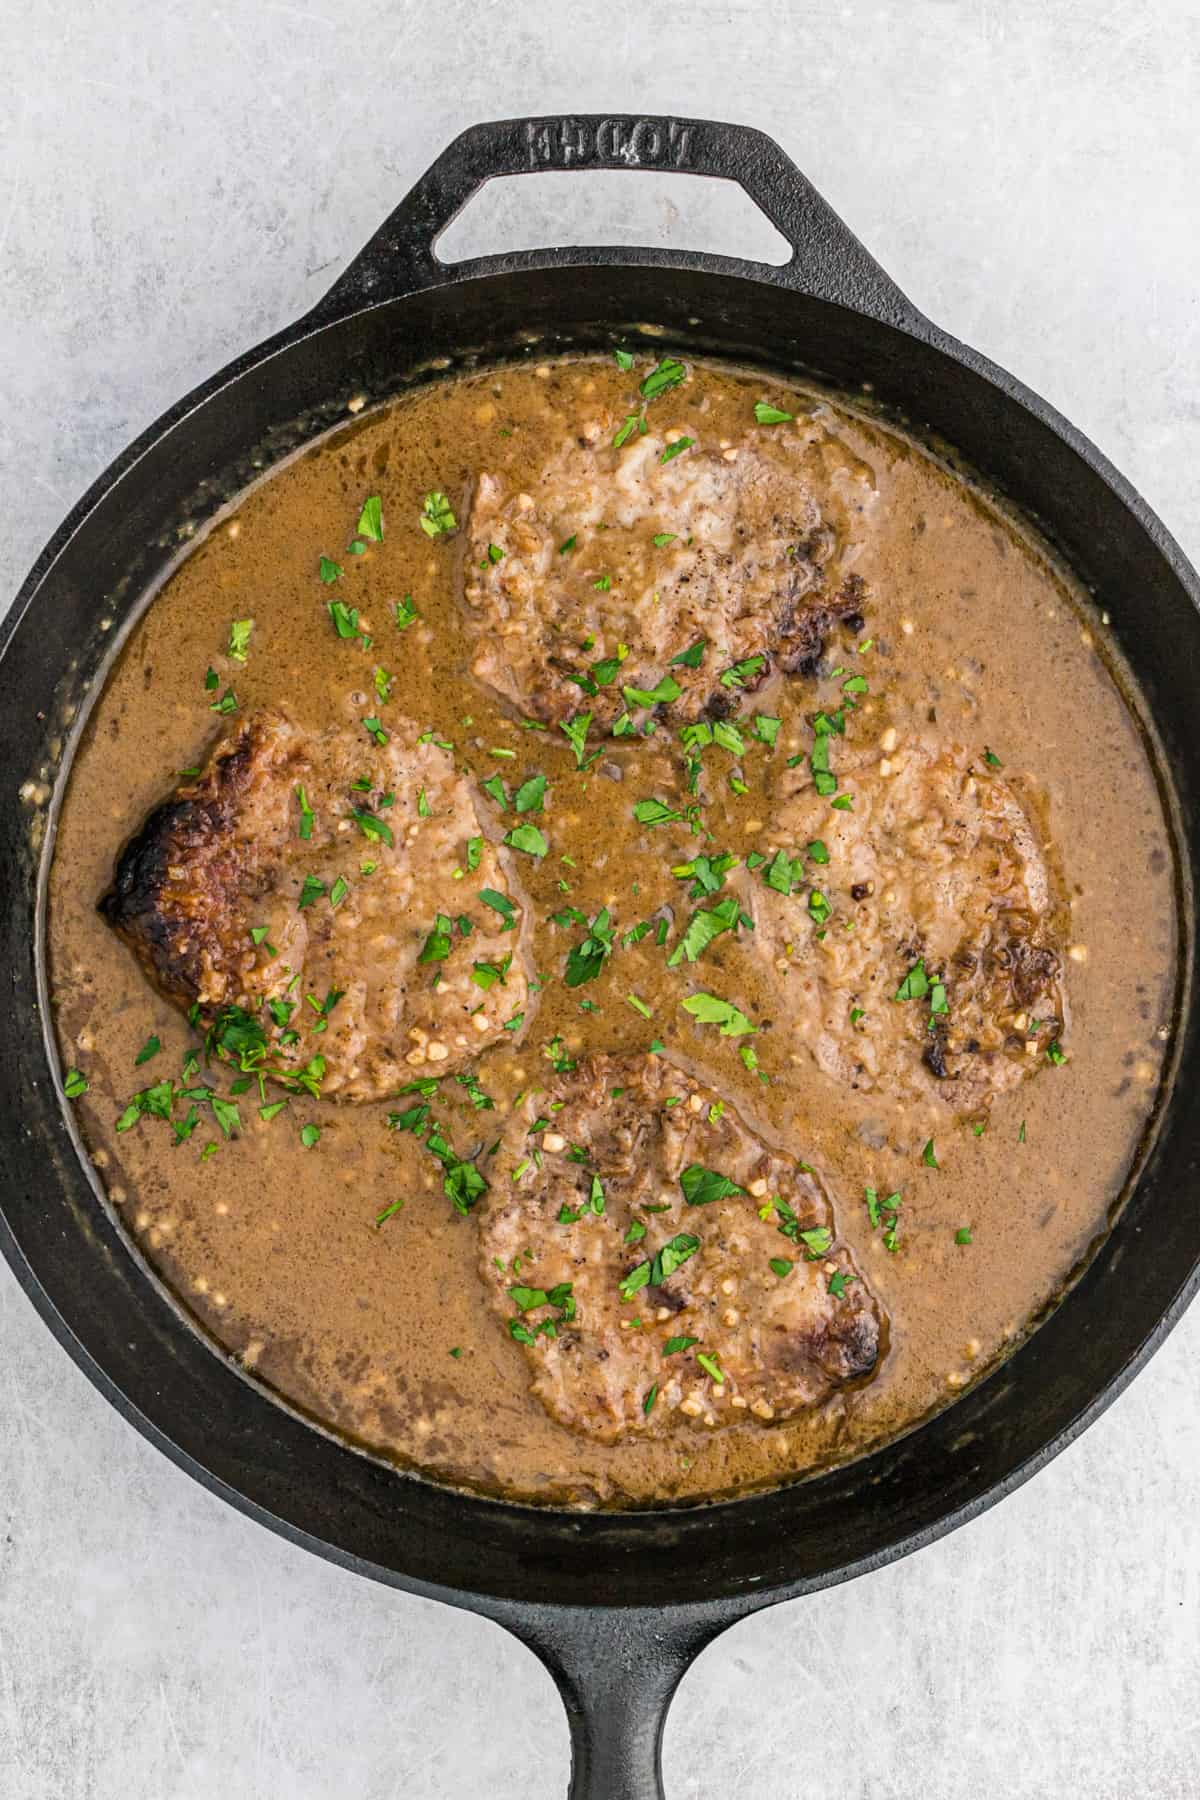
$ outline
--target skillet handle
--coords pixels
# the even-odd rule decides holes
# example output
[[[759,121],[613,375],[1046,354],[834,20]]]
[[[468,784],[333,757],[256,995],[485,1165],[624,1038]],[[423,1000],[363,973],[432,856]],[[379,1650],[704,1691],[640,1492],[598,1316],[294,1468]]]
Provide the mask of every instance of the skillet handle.
[[[400,295],[482,274],[560,266],[630,263],[697,268],[761,279],[904,326],[920,319],[918,311],[775,142],[759,130],[740,124],[659,116],[611,115],[525,117],[482,123],[467,129],[448,145],[308,316],[321,324]],[[737,182],[789,242],[793,256],[781,266],[681,250],[587,248],[514,251],[447,265],[436,254],[436,240],[471,197],[492,178],[530,172],[602,169],[693,173]]]
[[[734,1620],[672,1610],[544,1608],[492,1614],[536,1653],[552,1674],[566,1707],[571,1735],[571,1778],[568,1800],[663,1800],[661,1749],[666,1716],[679,1683],[697,1654]]]

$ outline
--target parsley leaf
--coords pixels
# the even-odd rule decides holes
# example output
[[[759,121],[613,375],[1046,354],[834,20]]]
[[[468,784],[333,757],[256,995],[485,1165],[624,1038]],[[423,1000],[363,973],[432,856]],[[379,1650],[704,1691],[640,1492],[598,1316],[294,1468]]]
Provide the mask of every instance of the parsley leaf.
[[[733,1004],[710,993],[700,992],[682,1001],[683,1008],[700,1023],[719,1025],[721,1037],[735,1037],[756,1032],[758,1028]]]
[[[923,998],[928,994],[930,985],[924,965],[923,959],[919,959],[910,969],[901,982],[892,999],[897,1002]]]
[[[640,384],[640,393],[644,399],[651,400],[683,382],[687,373],[685,365],[679,360],[669,357],[664,357]]]
[[[604,908],[599,911],[591,923],[587,937],[569,951],[566,965],[565,980],[568,988],[575,988],[597,978],[612,951],[615,932],[608,909]]]
[[[249,642],[254,623],[251,618],[231,621],[228,653],[231,658],[242,663],[247,661]]]
[[[450,533],[457,528],[457,522],[449,501],[445,493],[437,490],[427,493],[424,499],[422,514],[419,521],[421,528],[429,537],[434,538]]]
[[[504,921],[503,929],[507,930],[515,927],[515,908],[513,902],[506,896],[489,887],[479,891],[479,897],[486,905],[499,914]]]
[[[370,541],[381,542],[384,537],[381,498],[377,494],[367,498],[363,505],[356,528],[357,535]]]
[[[716,937],[737,927],[744,920],[737,896],[730,895],[710,909],[699,909],[693,913],[679,943],[668,958],[668,966],[675,967],[684,961],[695,962]]]
[[[519,824],[504,836],[504,843],[517,850],[536,858],[542,858],[548,853],[549,845],[545,836],[539,828],[531,824]]]
[[[668,674],[662,678],[653,689],[643,689],[631,686],[623,686],[622,692],[627,704],[632,707],[646,707],[659,704],[667,704],[680,697],[682,690],[678,682]]]
[[[515,811],[519,814],[535,811],[540,813],[544,807],[544,800],[548,784],[547,777],[539,773],[526,780],[516,791],[513,802]]]
[[[697,1164],[691,1164],[682,1171],[679,1179],[687,1204],[694,1206],[706,1205],[733,1195],[745,1194],[745,1190],[726,1176]]]

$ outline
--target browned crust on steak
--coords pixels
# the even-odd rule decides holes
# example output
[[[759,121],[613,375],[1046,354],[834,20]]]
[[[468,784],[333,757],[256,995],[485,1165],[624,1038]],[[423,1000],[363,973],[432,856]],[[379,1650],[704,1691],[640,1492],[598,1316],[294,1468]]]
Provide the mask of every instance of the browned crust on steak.
[[[506,852],[484,834],[471,786],[447,753],[407,720],[392,720],[383,746],[348,727],[305,733],[277,712],[251,716],[216,744],[202,772],[152,813],[118,858],[113,884],[98,906],[163,994],[209,1027],[232,1008],[257,1015],[271,1040],[263,1071],[283,1077],[320,1058],[322,1094],[358,1100],[381,1098],[418,1073],[448,1074],[481,1054],[527,1006],[529,970],[526,937],[475,898],[487,886],[510,897],[516,919],[523,911]],[[470,920],[470,936],[454,926],[448,956],[431,965],[420,956],[439,916]],[[500,965],[511,956],[505,977],[485,993],[473,979],[473,962]],[[470,890],[456,877],[470,838],[480,838],[480,858]],[[300,788],[313,814],[311,837],[300,837]],[[312,904],[301,904],[309,877],[322,885]],[[355,809],[374,820],[372,837],[364,836]]]
[[[205,979],[205,958],[218,943],[230,958],[245,942],[234,944],[247,867],[234,842],[241,800],[263,755],[271,755],[271,732],[266,719],[249,721],[228,745],[218,746],[200,777],[153,811],[118,856],[112,885],[99,902],[100,913],[132,950],[162,993],[185,1006],[198,998]],[[171,871],[192,870],[191,881],[173,880]]]

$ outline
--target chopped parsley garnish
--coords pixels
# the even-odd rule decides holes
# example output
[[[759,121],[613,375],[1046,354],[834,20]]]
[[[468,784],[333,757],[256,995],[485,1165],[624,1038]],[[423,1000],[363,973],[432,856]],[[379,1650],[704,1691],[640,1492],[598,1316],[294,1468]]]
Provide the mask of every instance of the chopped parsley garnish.
[[[298,902],[298,910],[304,910],[312,905],[328,891],[327,883],[312,874],[305,876]]]
[[[381,498],[377,494],[366,499],[361,510],[356,529],[357,535],[370,541],[381,542],[384,536]]]
[[[650,401],[684,381],[687,371],[685,365],[679,360],[665,356],[644,379],[640,385],[640,393],[645,400]]]
[[[575,988],[597,978],[612,951],[615,932],[608,909],[600,909],[590,924],[587,936],[568,952],[565,977],[568,988]]]
[[[724,1385],[726,1377],[715,1356],[705,1352],[696,1352],[696,1358],[697,1362],[717,1385]]]
[[[785,1279],[793,1270],[794,1264],[790,1259],[779,1257],[769,1258],[769,1266],[779,1279]]]
[[[623,348],[618,347],[613,350],[614,359],[621,370],[627,372],[632,369],[634,361],[632,353]]]
[[[512,960],[511,952],[498,963],[492,963],[478,960],[473,963],[471,980],[486,992],[498,982],[504,986]]]
[[[830,734],[826,732],[818,732],[815,737],[810,755],[810,764],[814,783],[817,793],[823,797],[829,797],[836,793],[837,780],[830,770],[829,764],[830,752]]]
[[[1060,1066],[1066,1063],[1067,1058],[1056,1038],[1047,1048],[1046,1055],[1049,1062],[1055,1066]]]
[[[734,1195],[744,1194],[745,1190],[726,1176],[697,1164],[691,1164],[681,1171],[679,1179],[687,1204],[694,1206],[703,1206]]]
[[[460,1158],[436,1121],[432,1118],[428,1103],[408,1108],[404,1113],[389,1113],[387,1120],[389,1129],[412,1132],[441,1163],[444,1171],[443,1190],[456,1210],[466,1215],[487,1189],[488,1183],[471,1161]]]
[[[386,746],[389,740],[389,735],[377,717],[371,716],[362,720],[363,726],[379,747]]]
[[[450,954],[452,946],[452,926],[450,918],[444,914],[437,914],[433,929],[429,932],[418,958],[420,963],[438,962],[446,960]]]
[[[563,555],[567,554],[575,548],[577,540],[576,535],[572,533],[559,547],[559,554]]]
[[[146,1041],[135,1058],[135,1066],[140,1066],[152,1059],[161,1049],[161,1043],[157,1035],[152,1035]]]
[[[671,808],[667,803],[656,798],[651,798],[636,802],[633,811],[633,817],[640,824],[652,826],[681,820],[685,814]]]
[[[775,407],[759,400],[755,404],[754,411],[756,420],[760,425],[790,422],[794,416],[791,412]]]
[[[688,1012],[700,1023],[718,1025],[722,1037],[734,1037],[757,1032],[757,1027],[733,1004],[710,993],[700,992],[682,1001],[683,1009]]]
[[[337,580],[344,572],[342,567],[330,558],[322,555],[319,561],[319,574],[322,582],[330,584]]]
[[[549,847],[547,839],[539,828],[531,824],[519,824],[504,836],[504,843],[517,850],[536,858],[542,858],[548,853]]]
[[[687,1350],[700,1341],[698,1337],[684,1335],[670,1337],[663,1347],[663,1356],[670,1356]]]
[[[648,1416],[654,1407],[657,1397],[659,1389],[659,1383],[653,1383],[647,1392],[642,1403],[642,1409],[644,1414]]]
[[[666,446],[662,452],[659,459],[660,464],[666,464],[693,446],[695,441],[692,437],[683,436]]]
[[[386,703],[389,698],[394,676],[380,666],[376,666],[373,672],[373,678],[376,693],[381,703]]]
[[[692,879],[689,897],[696,898],[717,892],[723,884],[724,875],[740,864],[740,859],[726,853],[715,857],[704,854],[699,855],[687,863],[673,866],[671,872],[678,879]]]
[[[646,423],[644,415],[636,413],[629,413],[626,417],[614,436],[612,442],[612,447],[617,449],[622,448],[635,432],[640,431],[644,433],[646,429]]]
[[[313,1147],[319,1142],[321,1134],[321,1128],[313,1123],[308,1123],[301,1129],[300,1140],[305,1149]]]
[[[349,883],[339,875],[335,880],[329,892],[330,907],[336,910],[344,900],[349,892]]]
[[[504,922],[503,929],[512,929],[515,925],[515,908],[513,902],[506,896],[489,887],[479,891],[479,898],[486,905],[500,915]]]
[[[365,837],[374,842],[381,842],[392,848],[394,842],[392,830],[390,826],[369,809],[352,807],[350,814],[357,824]]]
[[[973,1241],[973,1236],[969,1227],[960,1227],[955,1234],[955,1243],[963,1246],[970,1245]]]
[[[63,1085],[66,1096],[72,1099],[79,1097],[89,1090],[89,1083],[86,1077],[77,1069],[72,1068],[66,1072]]]
[[[564,1203],[557,1214],[557,1222],[565,1224],[577,1223],[583,1217],[589,1214],[600,1216],[604,1215],[606,1202],[603,1186],[598,1176],[591,1174],[588,1197],[577,1207],[571,1207]]]
[[[453,532],[457,527],[457,522],[446,493],[434,490],[426,494],[420,519],[421,528],[431,539]]]
[[[513,803],[516,813],[521,814],[533,811],[540,812],[544,809],[544,801],[548,783],[546,775],[538,773],[529,778],[516,790]]]
[[[737,929],[739,924],[750,924],[736,896],[730,895],[711,908],[699,909],[692,914],[681,939],[668,958],[668,966],[675,967],[684,961],[695,962],[714,939],[726,932]]]
[[[766,655],[758,654],[742,660],[729,667],[720,676],[720,684],[730,689],[744,688],[766,665]]]
[[[892,999],[897,1002],[923,998],[929,993],[930,984],[924,965],[923,959],[919,959],[910,969],[901,982]]]
[[[627,1302],[646,1286],[658,1286],[687,1261],[700,1248],[700,1238],[687,1233],[681,1233],[666,1242],[653,1257],[638,1264],[618,1283],[618,1290],[622,1301]]]
[[[314,815],[308,804],[304,787],[298,786],[295,791],[300,809],[299,836],[303,840],[311,840],[313,833]]]
[[[584,769],[601,754],[598,750],[588,755],[586,751],[586,738],[593,716],[590,712],[577,715],[570,720],[560,724],[560,728],[570,743],[575,755],[577,769]]]
[[[251,618],[231,621],[228,651],[229,657],[244,664],[247,660],[249,642],[254,623]]]
[[[653,1010],[638,994],[630,992],[626,997],[627,1003],[644,1018],[648,1019],[652,1017]]]
[[[874,1187],[866,1187],[864,1191],[869,1220],[872,1229],[883,1228],[883,1247],[890,1253],[895,1253],[898,1247],[898,1214],[903,1200],[900,1192],[895,1191],[881,1201]]]
[[[411,594],[407,594],[399,601],[395,602],[394,609],[394,619],[396,628],[404,632],[419,616],[413,604]]]
[[[936,1170],[940,1168],[936,1155],[934,1140],[930,1138],[925,1144],[922,1151],[922,1162],[927,1166]]]
[[[358,609],[348,606],[339,599],[327,603],[327,610],[338,637],[345,640],[358,638],[363,635],[360,630]]]
[[[1000,758],[989,748],[985,746],[984,759],[987,765],[992,768],[999,768],[1003,766]]]
[[[777,717],[759,714],[755,716],[754,723],[755,736],[769,747],[774,747],[781,727],[781,720]]]
[[[660,532],[654,534],[652,541],[655,547],[660,548],[666,547],[675,540],[678,534],[673,532]]]
[[[652,689],[644,689],[633,686],[623,686],[622,692],[627,704],[632,707],[647,707],[660,704],[667,704],[680,697],[682,690],[677,682],[671,675],[664,676]]]
[[[232,688],[227,688],[220,698],[210,703],[210,709],[221,715],[227,715],[238,709],[238,701]]]
[[[849,1284],[855,1281],[857,1277],[839,1270],[830,1275],[827,1290],[831,1296],[837,1299],[844,1298]]]
[[[697,640],[687,648],[671,659],[671,666],[683,666],[693,669],[700,668],[707,645],[707,640],[702,638]]]

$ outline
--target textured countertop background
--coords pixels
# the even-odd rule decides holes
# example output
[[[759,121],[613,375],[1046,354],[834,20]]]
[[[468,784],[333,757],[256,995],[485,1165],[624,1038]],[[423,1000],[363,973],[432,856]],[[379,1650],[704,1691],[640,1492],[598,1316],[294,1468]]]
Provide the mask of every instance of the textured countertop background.
[[[594,9],[548,0],[173,4],[168,0],[0,0],[6,94],[0,121],[0,585],[5,604],[60,516],[117,451],[187,387],[313,302],[441,145],[473,119],[522,112],[643,109],[733,117],[771,130],[923,310],[1028,380],[1081,425],[1149,497],[1195,560],[1200,554],[1200,140],[1200,11],[1195,0],[891,0],[871,6],[773,0],[614,0]],[[452,1800],[549,1800],[566,1790],[568,1734],[548,1675],[495,1627],[433,1604],[373,1587],[288,1546],[211,1499],[121,1423],[57,1347],[5,1269],[0,1270],[0,1795],[5,1800]],[[669,1800],[1130,1800],[1192,1800],[1200,1791],[1198,1310],[1086,1438],[999,1509],[903,1565],[746,1622],[708,1650],[682,1686],[666,1734]],[[737,250],[757,241],[729,190],[642,174],[500,184],[455,233],[463,252],[534,242],[639,239]]]

